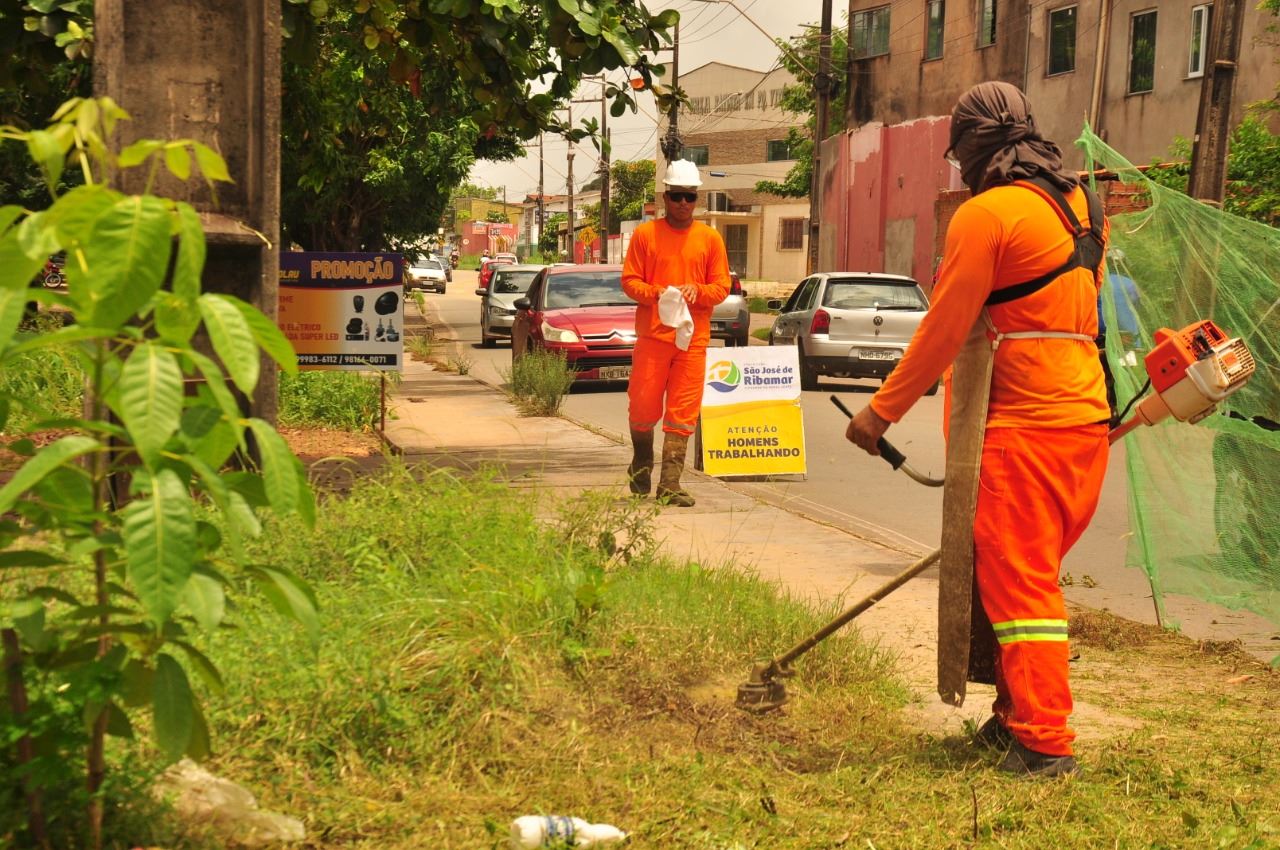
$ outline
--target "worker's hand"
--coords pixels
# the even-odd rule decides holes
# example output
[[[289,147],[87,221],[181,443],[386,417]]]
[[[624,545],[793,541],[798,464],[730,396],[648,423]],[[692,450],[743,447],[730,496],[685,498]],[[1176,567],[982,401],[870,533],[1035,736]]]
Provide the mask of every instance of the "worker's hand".
[[[846,438],[873,456],[879,456],[880,452],[877,447],[877,443],[887,430],[891,423],[880,416],[869,405],[862,408],[851,420],[846,430]]]
[[[696,303],[698,292],[697,286],[693,284],[680,285],[679,290],[688,304],[692,305]]]

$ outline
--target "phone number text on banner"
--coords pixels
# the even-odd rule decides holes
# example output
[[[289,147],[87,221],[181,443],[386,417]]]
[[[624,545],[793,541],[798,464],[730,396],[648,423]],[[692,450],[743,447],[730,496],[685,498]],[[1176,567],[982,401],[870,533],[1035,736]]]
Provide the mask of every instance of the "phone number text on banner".
[[[702,411],[702,443],[704,472],[714,476],[805,474],[806,466],[797,354],[795,348],[756,348],[709,350]]]

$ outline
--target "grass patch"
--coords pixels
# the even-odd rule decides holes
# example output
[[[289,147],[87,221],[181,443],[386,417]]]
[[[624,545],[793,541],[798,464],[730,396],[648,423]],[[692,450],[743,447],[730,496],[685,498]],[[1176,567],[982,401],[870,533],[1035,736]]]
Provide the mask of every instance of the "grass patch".
[[[322,427],[353,431],[370,431],[378,424],[380,405],[379,377],[356,372],[338,371],[302,371],[295,375],[281,372],[279,376],[279,420],[282,425],[290,427]]]
[[[317,657],[301,636],[254,600],[239,612],[240,629],[218,632],[211,656],[224,660],[229,692],[210,707],[221,772],[252,787],[264,807],[304,817],[316,848],[498,848],[510,818],[531,813],[567,813],[623,827],[637,848],[811,848],[1276,847],[1280,678],[1261,673],[1241,686],[1225,661],[1163,636],[1144,651],[1087,649],[1080,689],[1147,724],[1110,740],[1080,741],[1081,778],[1035,785],[998,775],[990,768],[996,758],[958,737],[939,739],[908,730],[898,718],[905,698],[884,655],[841,632],[797,665],[788,712],[756,719],[731,708],[732,693],[755,659],[770,656],[825,622],[835,609],[814,610],[747,574],[665,559],[655,552],[651,503],[593,496],[539,522],[534,495],[486,478],[465,481],[443,471],[415,476],[395,466],[357,484],[348,499],[324,501],[315,531],[268,526],[257,558],[295,570],[314,583],[326,626]]]
[[[759,328],[751,332],[751,336],[757,339],[768,341],[771,335],[771,328]]]
[[[750,296],[747,301],[749,311],[752,313],[777,315],[778,311],[770,309],[766,304],[769,299],[759,296]]]
[[[574,381],[574,371],[568,367],[565,356],[561,353],[533,350],[514,360],[510,373],[507,377],[516,404],[522,413],[529,416],[555,416]]]
[[[18,355],[7,362],[0,372],[1,388],[13,401],[7,420],[0,425],[7,434],[23,434],[44,420],[80,416],[82,406],[84,373],[73,346],[41,349],[41,350]],[[62,326],[60,316],[48,313],[41,313],[25,322],[18,336],[27,337],[53,332]]]
[[[434,335],[429,329],[407,334],[405,338],[406,349],[413,358],[421,362],[430,362],[435,355],[435,344]]]

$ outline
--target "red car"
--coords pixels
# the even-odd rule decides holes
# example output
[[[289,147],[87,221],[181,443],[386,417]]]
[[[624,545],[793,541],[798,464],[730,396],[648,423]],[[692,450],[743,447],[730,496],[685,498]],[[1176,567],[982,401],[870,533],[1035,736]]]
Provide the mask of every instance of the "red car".
[[[494,267],[505,264],[512,264],[516,262],[515,254],[500,254],[489,260],[482,262],[479,269],[478,288],[483,289],[487,289],[492,279]]]
[[[525,297],[513,302],[517,311],[512,330],[512,362],[533,350],[563,352],[578,381],[613,381],[629,379],[635,342],[635,304],[621,288],[621,265],[555,265],[542,270],[532,282]]]

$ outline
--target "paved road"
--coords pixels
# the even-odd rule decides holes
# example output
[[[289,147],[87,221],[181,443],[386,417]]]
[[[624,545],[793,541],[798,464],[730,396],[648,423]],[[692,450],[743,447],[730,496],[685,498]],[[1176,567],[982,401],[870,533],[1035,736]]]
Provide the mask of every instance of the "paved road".
[[[859,409],[878,384],[873,381],[825,379],[820,390],[802,393],[809,474],[801,481],[733,482],[733,488],[915,554],[935,548],[940,536],[941,490],[923,487],[879,461],[856,451],[843,437],[846,419],[828,400],[836,393],[852,411]],[[1095,608],[1104,608],[1139,622],[1154,622],[1155,614],[1147,579],[1141,570],[1124,566],[1128,527],[1124,456],[1122,446],[1115,451],[1097,515],[1086,534],[1067,557],[1063,569],[1068,599]],[[495,385],[505,384],[510,365],[510,345],[500,341],[495,349],[484,349],[479,344],[480,299],[474,294],[474,272],[457,271],[446,296],[427,295],[428,305],[451,330],[461,356],[471,359],[473,375]],[[1241,637],[1260,654],[1277,653],[1277,644],[1267,639],[1276,631],[1259,618],[1172,597],[1166,600],[1167,617],[1195,637]],[[892,427],[887,436],[918,469],[940,475],[945,464],[940,429],[942,393],[922,399],[902,422]],[[625,385],[575,389],[563,407],[571,418],[615,435],[627,434]]]

